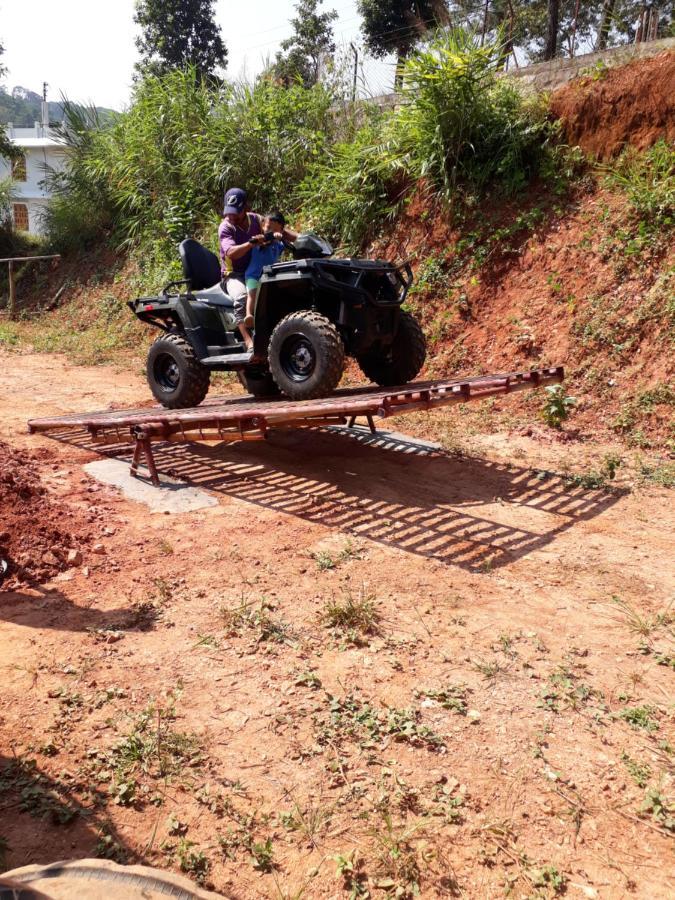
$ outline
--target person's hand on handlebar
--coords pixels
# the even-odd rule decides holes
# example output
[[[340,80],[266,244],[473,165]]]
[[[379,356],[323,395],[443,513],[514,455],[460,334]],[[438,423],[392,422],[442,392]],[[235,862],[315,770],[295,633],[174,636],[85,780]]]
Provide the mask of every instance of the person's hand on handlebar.
[[[267,243],[267,237],[263,234],[253,235],[249,240],[249,243],[255,245],[262,245]]]

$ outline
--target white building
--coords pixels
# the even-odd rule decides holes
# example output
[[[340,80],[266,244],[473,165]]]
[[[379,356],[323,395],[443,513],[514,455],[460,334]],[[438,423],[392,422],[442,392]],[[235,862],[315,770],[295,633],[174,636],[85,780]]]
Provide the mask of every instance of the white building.
[[[42,215],[50,199],[51,195],[44,182],[46,167],[61,169],[65,163],[67,148],[55,138],[49,127],[47,105],[44,101],[42,107],[42,122],[35,122],[33,128],[14,128],[11,122],[5,126],[6,135],[20,152],[20,156],[11,161],[0,157],[0,180],[10,176],[13,183],[12,217],[15,229],[40,234],[43,230]]]

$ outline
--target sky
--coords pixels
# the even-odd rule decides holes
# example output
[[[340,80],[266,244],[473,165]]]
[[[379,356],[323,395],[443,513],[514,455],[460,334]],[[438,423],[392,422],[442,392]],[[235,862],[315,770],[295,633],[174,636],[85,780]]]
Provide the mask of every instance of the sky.
[[[18,85],[41,93],[43,81],[48,83],[49,100],[57,100],[62,92],[71,99],[121,110],[128,103],[133,69],[137,56],[134,41],[136,30],[133,20],[134,0],[0,0],[0,42],[6,49],[1,61],[9,70],[3,82],[6,88]],[[216,17],[228,49],[227,75],[232,78],[243,75],[251,78],[262,69],[266,57],[273,57],[281,41],[292,32],[289,22],[294,14],[294,0],[215,0]],[[322,9],[336,9],[338,16],[334,23],[336,45],[345,47],[360,36],[356,0],[325,0]],[[389,90],[389,65],[370,62],[363,73],[371,94]]]

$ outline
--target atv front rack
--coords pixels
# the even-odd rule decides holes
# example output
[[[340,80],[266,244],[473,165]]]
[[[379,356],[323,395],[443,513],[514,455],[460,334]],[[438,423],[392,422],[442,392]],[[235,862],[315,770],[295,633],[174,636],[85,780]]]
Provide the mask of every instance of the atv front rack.
[[[368,388],[339,390],[327,398],[293,403],[283,398],[262,400],[251,397],[215,398],[194,408],[170,410],[157,406],[137,409],[94,412],[29,420],[28,433],[86,429],[94,441],[101,444],[134,443],[130,474],[137,476],[141,459],[144,455],[152,483],[158,487],[160,483],[152,449],[152,442],[200,441],[213,443],[264,440],[273,429],[315,428],[336,425],[353,426],[358,418],[365,419],[372,432],[376,431],[375,420],[422,410],[432,410],[441,407],[561,382],[564,377],[563,366],[511,373],[480,376],[461,380],[422,382],[392,389]]]

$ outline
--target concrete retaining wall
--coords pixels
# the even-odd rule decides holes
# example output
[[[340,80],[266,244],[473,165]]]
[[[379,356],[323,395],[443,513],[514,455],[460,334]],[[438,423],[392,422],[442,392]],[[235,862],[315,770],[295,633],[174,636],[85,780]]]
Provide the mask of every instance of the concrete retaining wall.
[[[549,61],[537,63],[518,70],[510,70],[508,74],[524,89],[538,92],[545,91],[552,91],[590,69],[600,62],[609,67],[623,65],[635,59],[651,57],[665,50],[675,50],[675,38],[671,37],[649,42],[628,45],[587,54],[570,59],[559,58]]]

